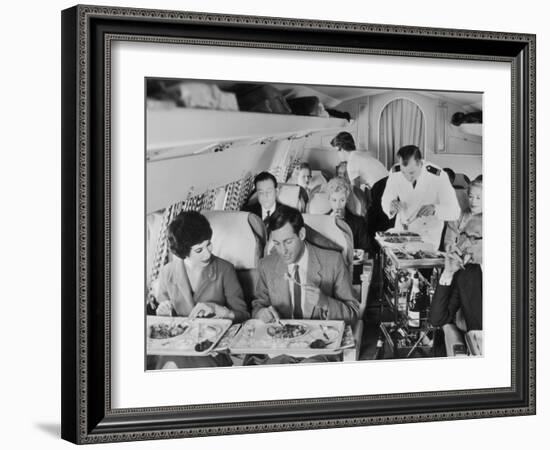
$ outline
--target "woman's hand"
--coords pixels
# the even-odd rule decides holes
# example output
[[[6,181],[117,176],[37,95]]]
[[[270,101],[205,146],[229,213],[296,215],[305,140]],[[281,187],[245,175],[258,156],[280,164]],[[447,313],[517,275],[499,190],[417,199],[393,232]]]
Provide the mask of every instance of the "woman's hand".
[[[452,276],[456,272],[464,267],[462,259],[460,250],[455,246],[449,246],[449,247],[445,256],[445,266],[444,270],[447,274]]]
[[[171,316],[172,314],[172,305],[170,301],[169,300],[165,300],[165,301],[160,302],[156,310],[156,315],[159,316]]]
[[[192,310],[189,316],[191,319],[196,318],[222,318],[227,319],[234,320],[235,316],[234,312],[230,309],[212,302],[198,302]]]

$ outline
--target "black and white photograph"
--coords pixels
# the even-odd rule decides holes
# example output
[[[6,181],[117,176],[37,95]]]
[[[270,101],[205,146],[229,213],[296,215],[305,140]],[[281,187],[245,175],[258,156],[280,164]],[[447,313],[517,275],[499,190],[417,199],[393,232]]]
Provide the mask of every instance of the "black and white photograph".
[[[145,136],[145,289],[144,324],[146,328],[145,361],[146,371],[294,364],[335,363],[396,359],[484,358],[483,261],[483,92],[296,84],[257,81],[186,79],[149,77],[144,80]]]

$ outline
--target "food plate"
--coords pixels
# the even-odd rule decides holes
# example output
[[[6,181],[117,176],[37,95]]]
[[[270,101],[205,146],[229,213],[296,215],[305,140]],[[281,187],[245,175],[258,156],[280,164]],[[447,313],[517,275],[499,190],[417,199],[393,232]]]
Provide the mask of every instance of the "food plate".
[[[147,316],[147,355],[197,356],[203,356],[210,353],[231,325],[231,321],[226,319],[191,319],[184,317]]]
[[[268,335],[274,338],[279,339],[287,339],[289,340],[299,338],[303,336],[309,332],[308,326],[302,323],[288,323],[284,324],[279,324],[269,325],[266,330]]]
[[[376,239],[382,247],[398,247],[408,243],[415,242],[421,242],[422,240],[421,236],[417,233],[409,231],[389,231],[385,232],[376,232]]]
[[[274,356],[283,354],[301,356],[324,354],[334,354],[341,351],[342,339],[345,326],[344,321],[302,320],[282,320],[278,323],[266,324],[260,320],[252,319],[243,324],[241,328],[229,346],[230,351],[235,354],[266,354]]]
[[[444,266],[444,255],[442,252],[414,247],[410,248],[407,246],[402,246],[398,248],[386,248],[386,253],[398,269],[430,267],[440,267]]]

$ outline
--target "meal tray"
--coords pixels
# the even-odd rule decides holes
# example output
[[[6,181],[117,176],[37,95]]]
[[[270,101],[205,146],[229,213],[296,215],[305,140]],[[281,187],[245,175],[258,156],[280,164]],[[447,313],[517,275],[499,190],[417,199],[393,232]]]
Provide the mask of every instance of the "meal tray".
[[[235,354],[266,354],[273,356],[288,354],[299,356],[307,356],[325,354],[337,354],[343,349],[343,338],[345,327],[344,321],[324,320],[280,320],[281,325],[299,325],[305,327],[305,332],[297,337],[277,337],[276,329],[282,329],[280,324],[274,323],[267,324],[257,319],[251,319],[243,324],[241,328],[229,346],[229,350]],[[324,332],[328,337],[329,346],[322,348],[311,348],[310,344],[316,340],[320,339],[327,341]]]
[[[434,258],[416,258],[412,259],[406,258],[398,258],[399,252],[404,250],[399,249],[385,248],[386,253],[395,266],[399,269],[416,268],[422,268],[443,267],[445,263],[444,255],[440,252],[433,252],[440,256]]]
[[[148,355],[192,356],[206,356],[215,349],[217,344],[227,331],[232,324],[231,320],[211,318],[212,319],[190,319],[186,317],[147,316],[146,332],[147,352]],[[186,328],[184,332],[178,336],[160,339],[151,338],[152,327],[162,324],[172,326],[180,325]],[[195,350],[195,346],[200,342],[205,341],[205,339],[213,343],[202,351]]]
[[[420,235],[416,233],[405,231],[397,231],[393,232],[377,232],[375,236],[376,241],[379,243],[381,247],[399,247],[403,245],[403,244],[415,242],[415,243],[422,242],[422,239]]]

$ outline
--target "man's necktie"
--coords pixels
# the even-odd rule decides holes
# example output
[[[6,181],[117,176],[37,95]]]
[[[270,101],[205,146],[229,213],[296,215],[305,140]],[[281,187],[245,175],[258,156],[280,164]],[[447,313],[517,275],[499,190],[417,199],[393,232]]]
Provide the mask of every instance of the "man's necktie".
[[[266,213],[264,220],[263,221],[265,225],[266,223],[266,226],[270,216],[270,211],[268,210]]]
[[[294,299],[294,304],[293,319],[302,319],[303,317],[301,301],[301,287],[298,283],[301,283],[299,273],[299,267],[296,263],[294,271],[294,278],[296,283],[293,283]]]

